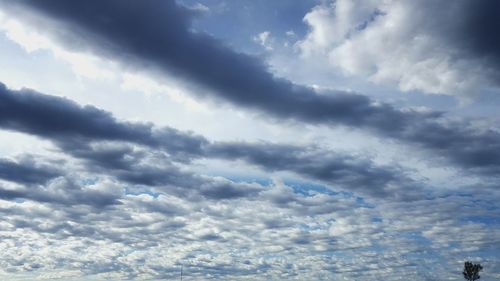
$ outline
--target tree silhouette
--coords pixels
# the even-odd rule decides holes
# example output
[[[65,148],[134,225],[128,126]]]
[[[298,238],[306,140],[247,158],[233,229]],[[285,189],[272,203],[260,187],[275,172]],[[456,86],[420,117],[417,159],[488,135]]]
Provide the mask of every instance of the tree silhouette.
[[[468,261],[464,263],[464,268],[463,275],[466,280],[473,281],[480,279],[479,272],[484,268],[479,264],[474,264]]]

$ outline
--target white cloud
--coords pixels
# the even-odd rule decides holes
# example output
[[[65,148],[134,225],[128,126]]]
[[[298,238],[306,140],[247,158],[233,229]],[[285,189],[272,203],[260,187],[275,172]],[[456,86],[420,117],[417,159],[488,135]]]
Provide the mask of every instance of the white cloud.
[[[273,40],[271,36],[271,32],[269,31],[264,31],[253,37],[253,40],[269,51],[273,50]]]
[[[395,85],[402,91],[416,90],[431,93],[454,95],[465,97],[477,94],[478,88],[484,84],[489,71],[477,58],[457,58],[457,49],[446,41],[447,31],[456,22],[454,8],[461,8],[461,1],[452,4],[434,1],[404,1],[382,0],[361,1],[340,0],[336,1],[328,1],[314,8],[303,18],[310,27],[310,32],[298,45],[303,56],[308,57],[320,56],[328,58],[330,65],[341,70],[348,75],[364,77],[375,83]]]
[[[210,13],[210,8],[198,2],[199,3],[197,3],[191,7],[189,7],[193,10],[203,14]]]

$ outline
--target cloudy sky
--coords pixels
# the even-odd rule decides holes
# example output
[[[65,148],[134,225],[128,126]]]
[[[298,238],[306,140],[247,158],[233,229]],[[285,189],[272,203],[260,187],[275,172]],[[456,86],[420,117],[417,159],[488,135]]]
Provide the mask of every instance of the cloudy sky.
[[[407,0],[105,0],[68,1],[62,0],[0,0],[0,223],[0,279],[6,280],[179,280],[182,267],[185,280],[460,280],[464,260],[482,263],[482,281],[500,280],[500,113],[500,2],[492,0],[419,1]]]

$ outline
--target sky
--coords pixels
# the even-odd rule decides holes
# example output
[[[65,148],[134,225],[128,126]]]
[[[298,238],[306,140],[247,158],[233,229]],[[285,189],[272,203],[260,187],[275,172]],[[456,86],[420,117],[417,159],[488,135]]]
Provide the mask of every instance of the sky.
[[[403,0],[105,0],[68,1],[62,0],[0,0],[0,223],[0,280],[180,280],[181,269],[185,280],[461,280],[464,261],[482,264],[481,281],[500,280],[500,113],[500,2],[492,0],[419,1]]]

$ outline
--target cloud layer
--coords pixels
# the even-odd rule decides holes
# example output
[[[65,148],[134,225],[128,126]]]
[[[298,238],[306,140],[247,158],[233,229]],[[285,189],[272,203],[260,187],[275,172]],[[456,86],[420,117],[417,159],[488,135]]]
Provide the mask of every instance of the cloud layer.
[[[48,278],[76,280],[82,276],[97,278],[175,278],[182,263],[186,275],[196,280],[230,278],[238,280],[258,280],[262,278],[302,280],[306,278],[325,280],[338,276],[360,280],[370,280],[375,276],[394,276],[417,280],[424,266],[435,266],[434,271],[444,276],[453,274],[441,268],[460,268],[449,253],[450,245],[460,244],[462,258],[497,247],[498,226],[492,227],[498,207],[494,203],[498,194],[466,193],[460,196],[443,194],[423,189],[400,169],[378,166],[367,160],[319,149],[267,143],[225,142],[212,142],[201,136],[171,128],[117,120],[110,113],[91,106],[81,106],[67,99],[45,95],[29,90],[12,91],[3,86],[0,100],[2,129],[18,131],[52,141],[59,149],[60,155],[52,159],[36,158],[39,163],[2,159],[0,167],[2,211],[6,219],[1,226],[9,244],[14,238],[24,254],[17,256],[6,245],[3,266],[7,272],[21,276],[30,272],[46,272]],[[348,194],[324,190],[320,192],[289,186],[279,181],[266,185],[253,182],[238,182],[192,172],[186,164],[203,158],[214,158],[232,161],[239,160],[269,171],[286,171],[327,184],[332,188],[361,194],[365,199]],[[64,172],[56,166],[62,163],[66,168]],[[379,266],[387,263],[391,264],[390,269]],[[379,257],[381,248],[386,254]],[[446,257],[437,261],[436,256]]]
[[[473,128],[467,120],[460,122],[450,122],[442,112],[424,112],[408,109],[399,109],[388,104],[376,102],[363,95],[338,92],[320,93],[311,88],[295,84],[285,79],[273,76],[261,61],[251,56],[235,52],[208,35],[191,31],[190,24],[193,12],[171,1],[151,2],[145,5],[134,2],[120,3],[112,1],[103,4],[99,1],[71,4],[64,1],[16,1],[2,4],[6,10],[27,14],[20,7],[26,7],[50,16],[51,20],[37,17],[33,19],[47,27],[50,34],[69,48],[89,49],[100,55],[119,60],[128,67],[150,66],[210,89],[194,91],[200,96],[210,96],[278,119],[291,120],[312,124],[341,125],[370,131],[384,138],[388,137],[428,151],[460,167],[488,173],[498,171],[500,157],[495,157],[499,150],[494,140],[500,138],[497,130]],[[331,14],[324,9],[336,9],[346,18],[342,24],[335,24],[338,33],[345,37],[353,30],[362,33],[371,29],[371,24],[386,26],[377,22],[392,15],[377,6],[375,0],[367,9],[357,9],[339,0],[334,6],[318,6],[306,19],[314,17],[315,13],[325,16]],[[329,31],[321,29],[320,34],[312,33],[310,40],[320,41],[327,45],[338,40],[324,38]],[[408,2],[383,7],[410,10]],[[52,33],[54,23],[66,27]],[[482,37],[478,35],[476,46],[483,46]],[[476,14],[470,14],[471,22],[475,22]],[[461,3],[456,6],[462,11],[465,4]],[[352,29],[361,22],[366,23],[357,29]],[[470,47],[468,52],[472,54],[475,49]],[[359,43],[355,46],[373,46]],[[367,14],[373,16],[366,22]],[[488,9],[482,7],[477,13]],[[496,56],[492,51],[488,56]],[[384,32],[392,29],[384,28]],[[32,17],[25,15],[28,20]]]
[[[253,18],[251,13],[268,4],[264,1],[237,1],[245,7],[237,11],[219,1],[124,1],[0,0],[7,33],[23,22],[26,33],[0,35],[0,53],[6,52],[11,62],[0,75],[9,88],[0,82],[0,216],[0,252],[0,280],[178,280],[181,269],[188,280],[459,280],[464,260],[479,262],[485,267],[481,280],[500,280],[500,234],[498,178],[500,170],[500,132],[495,124],[484,119],[458,118],[455,111],[441,112],[420,108],[405,108],[370,98],[371,91],[361,94],[300,85],[280,76],[262,58],[237,52],[226,44],[246,40],[224,41],[196,29],[207,22],[198,18],[200,11],[223,26],[224,12],[241,20],[262,18],[284,3],[276,0],[267,12]],[[445,5],[434,1],[346,1],[322,2],[304,17],[311,33],[296,44],[305,56],[328,55],[331,64],[359,77],[398,84],[402,89],[465,95],[468,89],[495,86],[498,44],[494,29],[498,5],[491,1],[456,1]],[[200,122],[193,133],[177,114],[178,104],[168,104],[164,96],[187,95],[203,104],[204,112],[186,111],[191,122]],[[279,28],[269,27],[247,37],[251,45],[256,34],[274,44],[265,53],[280,52],[280,32],[301,37],[282,22]],[[9,42],[32,33],[44,47],[24,51]],[[30,78],[46,73],[60,79],[39,79],[51,87],[15,90],[12,85],[32,85]],[[82,76],[63,76],[82,62],[97,63]],[[204,119],[221,107],[226,109],[216,125]],[[78,58],[63,66],[54,62],[73,55]],[[139,113],[160,108],[157,118]],[[115,73],[117,78],[98,79],[102,73]],[[24,67],[20,60],[28,58],[36,67]],[[167,115],[180,119],[173,128]],[[308,3],[292,9],[303,12]],[[25,71],[21,79],[10,73]],[[168,83],[185,85],[181,91]],[[302,15],[292,20],[300,24]],[[206,124],[217,129],[203,129]]]
[[[0,108],[4,109],[0,115],[0,128],[19,131],[51,140],[63,151],[72,156],[86,161],[88,168],[98,171],[107,170],[122,180],[133,183],[153,186],[167,184],[189,188],[193,186],[204,186],[200,179],[167,163],[184,163],[200,158],[215,158],[232,161],[240,160],[268,171],[283,171],[290,172],[346,190],[359,192],[378,197],[392,197],[411,198],[414,189],[419,187],[399,169],[388,167],[377,167],[368,159],[358,158],[313,147],[309,148],[289,145],[265,143],[223,142],[214,143],[201,136],[188,132],[182,132],[169,127],[157,128],[151,124],[131,123],[116,120],[110,113],[91,106],[83,107],[67,99],[40,94],[30,90],[12,91],[3,86],[0,90]],[[233,191],[231,185],[211,187],[222,197],[244,195],[245,191]],[[144,151],[139,147],[135,148],[130,144],[134,144],[167,154],[163,155]],[[16,166],[12,165],[2,165],[6,174],[16,175],[9,172]],[[38,177],[51,175],[49,171],[38,171]],[[162,168],[141,163],[160,163]]]

